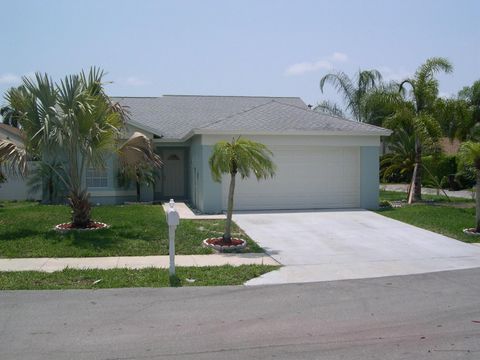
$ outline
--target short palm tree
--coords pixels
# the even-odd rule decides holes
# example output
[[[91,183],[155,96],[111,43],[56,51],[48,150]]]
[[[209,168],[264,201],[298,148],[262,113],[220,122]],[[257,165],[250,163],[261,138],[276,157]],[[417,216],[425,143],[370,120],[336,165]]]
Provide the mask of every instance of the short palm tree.
[[[266,179],[275,175],[275,166],[271,159],[272,153],[265,145],[245,138],[240,137],[236,139],[234,137],[231,142],[221,141],[215,144],[209,163],[214,181],[220,182],[222,178],[222,174],[229,174],[230,176],[227,211],[227,218],[223,238],[226,244],[231,242],[231,227],[234,202],[235,180],[238,172],[242,179],[247,178],[253,173],[257,180]]]
[[[350,78],[346,73],[340,71],[327,74],[320,80],[320,88],[323,93],[325,83],[329,83],[343,96],[346,108],[352,115],[354,119],[361,122],[365,121],[365,116],[363,109],[365,97],[369,92],[377,87],[381,83],[382,79],[381,73],[376,70],[360,70],[354,78]],[[327,102],[328,103],[323,103],[323,110],[334,113],[338,111],[338,106]]]
[[[476,177],[476,217],[475,232],[480,234],[480,143],[478,142],[470,141],[463,143],[459,151],[459,155],[460,165],[464,165],[472,167],[475,169]]]
[[[120,166],[118,177],[120,187],[121,186],[128,187],[132,181],[134,182],[136,187],[136,197],[138,203],[141,199],[141,185],[145,185],[149,186],[155,184],[155,172],[162,164],[161,159],[154,153],[149,141],[144,135],[136,131],[130,139],[129,139],[119,148]]]
[[[107,157],[118,151],[123,155],[125,164],[132,163],[141,159],[149,162],[156,166],[160,166],[160,160],[153,152],[150,141],[142,134],[135,135],[125,143],[119,144],[127,115],[123,108],[109,99],[103,89],[102,80],[104,72],[93,67],[88,74],[84,73],[68,76],[57,84],[53,83],[49,76],[37,73],[34,79],[24,77],[22,86],[8,92],[6,97],[10,107],[19,114],[18,121],[25,135],[24,149],[6,143],[0,144],[0,161],[10,165],[11,169],[16,168],[25,174],[25,154],[38,158],[55,173],[68,191],[68,197],[72,211],[72,222],[75,227],[84,228],[90,223],[91,207],[89,201],[89,194],[83,180],[86,169],[90,167],[104,167]],[[62,171],[51,165],[57,162],[63,163]],[[141,141],[133,141],[139,137]]]

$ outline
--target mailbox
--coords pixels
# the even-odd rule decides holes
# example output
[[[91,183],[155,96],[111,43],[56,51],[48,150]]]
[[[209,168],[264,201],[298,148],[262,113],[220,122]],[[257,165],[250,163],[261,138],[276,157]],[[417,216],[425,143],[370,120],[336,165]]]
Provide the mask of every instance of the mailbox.
[[[176,228],[179,224],[179,220],[180,220],[178,212],[175,209],[175,203],[172,198],[169,203],[169,207],[168,207],[166,212],[167,222],[169,230],[169,260],[170,264],[169,268],[169,272],[171,276],[175,275],[175,232]]]
[[[179,215],[177,211],[175,209],[175,204],[172,198],[169,203],[169,206],[166,213],[167,221],[168,226],[178,226],[179,224]]]

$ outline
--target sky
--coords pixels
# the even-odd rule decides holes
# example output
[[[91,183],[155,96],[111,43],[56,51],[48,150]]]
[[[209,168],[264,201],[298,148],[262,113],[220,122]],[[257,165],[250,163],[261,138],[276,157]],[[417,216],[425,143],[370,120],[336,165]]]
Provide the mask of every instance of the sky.
[[[45,72],[56,79],[96,65],[107,71],[107,93],[117,96],[160,96],[164,94],[299,96],[307,103],[314,104],[325,99],[342,101],[330,86],[322,95],[318,81],[325,74],[339,69],[352,76],[360,69],[379,69],[387,80],[399,80],[409,76],[429,57],[440,56],[448,58],[454,65],[454,73],[439,76],[441,96],[449,96],[480,78],[480,1],[408,0],[349,1],[345,0],[315,1],[250,0],[188,1],[109,0],[53,1],[0,0],[1,21],[0,40],[0,104],[6,89],[19,84],[21,76],[30,76],[35,72]]]

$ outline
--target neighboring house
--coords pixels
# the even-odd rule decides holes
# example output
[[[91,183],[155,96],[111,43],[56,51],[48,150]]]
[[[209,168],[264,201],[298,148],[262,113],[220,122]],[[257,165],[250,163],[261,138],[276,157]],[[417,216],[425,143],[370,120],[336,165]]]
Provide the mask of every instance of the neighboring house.
[[[457,155],[461,145],[461,143],[458,139],[454,139],[452,140],[448,138],[445,137],[440,139],[440,147],[443,153],[447,155]]]
[[[34,200],[41,200],[43,195],[39,192],[31,193],[27,184],[27,179],[16,176],[12,176],[6,173],[7,182],[0,183],[0,200],[25,200],[29,199]],[[0,123],[0,140],[4,140],[6,139],[11,141],[18,145],[22,145],[23,143],[21,131],[17,128],[4,124]],[[28,162],[28,168],[33,170],[35,163],[33,162]]]
[[[235,209],[241,210],[344,208],[363,208],[374,209],[378,207],[379,185],[379,157],[380,137],[390,135],[389,130],[312,111],[299,97],[200,96],[168,95],[160,97],[112,97],[128,109],[131,115],[127,125],[129,135],[138,130],[152,139],[156,151],[162,158],[164,165],[158,175],[154,186],[142,186],[141,201],[178,200],[188,200],[193,206],[206,213],[217,213],[226,210],[228,179],[219,184],[213,181],[208,162],[214,144],[220,140],[230,141],[233,137],[244,136],[267,145],[274,153],[273,160],[277,166],[276,177],[258,182],[254,177],[236,182]],[[109,204],[136,200],[134,188],[125,189],[118,186],[118,161],[112,158],[108,161],[106,169],[87,169],[85,181],[90,190],[92,203]]]

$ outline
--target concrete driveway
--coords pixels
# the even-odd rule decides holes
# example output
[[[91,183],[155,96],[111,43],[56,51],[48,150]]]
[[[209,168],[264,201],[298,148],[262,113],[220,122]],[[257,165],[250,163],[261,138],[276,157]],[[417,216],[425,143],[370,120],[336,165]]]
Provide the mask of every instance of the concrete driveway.
[[[235,222],[250,236],[256,241],[276,260],[285,266],[278,271],[272,272],[247,282],[247,285],[274,284],[325,281],[413,274],[480,267],[480,246],[465,243],[382,216],[366,210],[329,210],[327,211],[292,212],[240,213],[234,215]]]

